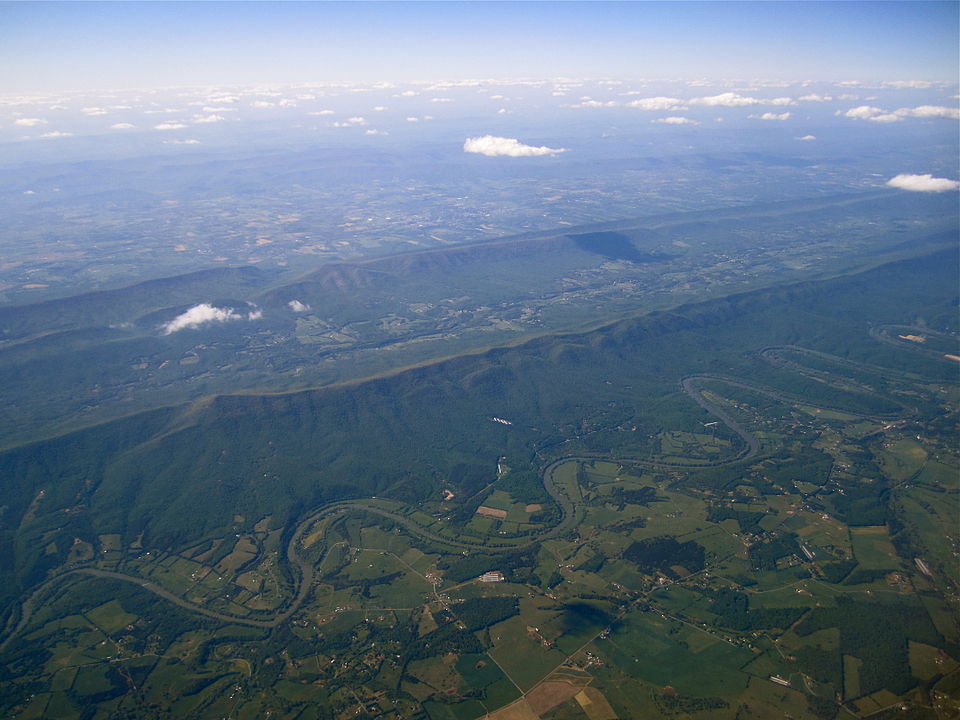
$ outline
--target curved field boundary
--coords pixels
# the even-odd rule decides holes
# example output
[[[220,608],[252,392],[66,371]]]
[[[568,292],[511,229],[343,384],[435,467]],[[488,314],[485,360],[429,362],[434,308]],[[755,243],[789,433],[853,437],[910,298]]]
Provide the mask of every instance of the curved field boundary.
[[[930,349],[920,344],[890,337],[890,331],[899,334],[915,334],[925,336],[935,336],[941,338],[953,338],[956,342],[957,338],[945,333],[915,326],[889,324],[891,325],[881,325],[871,328],[869,332],[870,337],[880,342],[948,363],[955,363],[957,362],[946,357],[944,353]],[[955,354],[960,355],[960,347]]]

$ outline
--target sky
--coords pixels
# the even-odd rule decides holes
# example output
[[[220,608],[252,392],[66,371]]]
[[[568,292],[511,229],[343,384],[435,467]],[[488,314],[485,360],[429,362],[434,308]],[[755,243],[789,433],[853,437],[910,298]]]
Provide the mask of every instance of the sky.
[[[237,2],[0,2],[0,92],[51,92],[214,84],[284,84],[318,82],[400,82],[472,78],[563,77],[584,78],[778,78],[790,80],[958,80],[958,2],[482,2]]]

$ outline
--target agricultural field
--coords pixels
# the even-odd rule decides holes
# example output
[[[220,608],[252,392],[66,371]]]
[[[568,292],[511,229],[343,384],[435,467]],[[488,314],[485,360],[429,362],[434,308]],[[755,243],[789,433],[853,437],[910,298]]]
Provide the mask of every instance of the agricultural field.
[[[770,717],[777,712],[806,720],[868,718],[908,709],[918,719],[959,712],[960,652],[955,406],[944,389],[956,368],[905,343],[842,327],[827,339],[813,331],[825,310],[816,291],[803,307],[813,349],[798,344],[796,328],[778,332],[770,297],[751,306],[755,315],[692,331],[684,319],[656,349],[636,350],[635,326],[610,326],[586,335],[511,349],[505,359],[473,358],[348,390],[341,421],[408,429],[411,438],[391,444],[384,433],[366,433],[368,455],[350,466],[334,451],[294,468],[282,434],[264,434],[245,499],[223,509],[220,525],[197,529],[146,504],[124,526],[57,528],[41,494],[28,494],[25,538],[35,538],[34,582],[7,614],[2,641],[3,713],[10,718],[223,717],[549,720],[678,717],[717,720]],[[208,466],[216,488],[238,482],[232,456],[253,451],[229,440],[244,400],[233,398],[228,420],[209,429],[223,446]],[[169,418],[155,418],[159,434],[146,449],[122,450],[104,473],[108,478],[170,436]],[[723,368],[694,361],[689,349],[713,341],[729,364]],[[272,398],[296,418],[304,418],[310,395]],[[602,358],[612,351],[650,364],[629,372]],[[823,286],[833,293],[863,293],[854,280],[834,279]],[[492,423],[491,388],[514,421]],[[579,377],[576,398],[557,395],[563,377]],[[481,428],[459,436],[448,428],[451,415]],[[345,448],[356,436],[330,426],[323,430]],[[278,486],[314,501],[285,506]],[[440,411],[433,383],[453,385]],[[548,376],[531,410],[530,382]],[[365,486],[343,484],[342,478],[376,478]],[[398,408],[390,397],[425,397]],[[382,383],[397,383],[404,393],[384,392]],[[878,310],[864,299],[864,318]]]

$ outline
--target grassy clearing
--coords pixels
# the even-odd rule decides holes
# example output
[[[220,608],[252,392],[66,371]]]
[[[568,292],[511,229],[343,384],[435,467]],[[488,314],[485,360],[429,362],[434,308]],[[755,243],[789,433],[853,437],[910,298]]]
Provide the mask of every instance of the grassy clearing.
[[[851,528],[851,538],[854,555],[862,568],[869,570],[893,570],[898,568],[900,564],[894,548],[887,534],[887,528],[883,526],[871,527]]]
[[[89,620],[108,634],[113,634],[137,621],[138,616],[124,611],[118,600],[112,600],[84,613]]]

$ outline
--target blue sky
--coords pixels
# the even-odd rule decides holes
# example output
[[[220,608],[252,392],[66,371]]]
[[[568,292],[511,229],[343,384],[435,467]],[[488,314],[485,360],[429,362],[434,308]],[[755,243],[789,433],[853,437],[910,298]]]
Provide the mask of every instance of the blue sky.
[[[957,2],[855,2],[463,3],[285,3],[234,2],[178,3],[56,3],[0,3],[0,63],[4,68],[3,92],[24,92],[208,84],[291,83],[325,81],[406,81],[463,78],[545,77],[710,78],[722,77],[845,80],[957,80]]]

